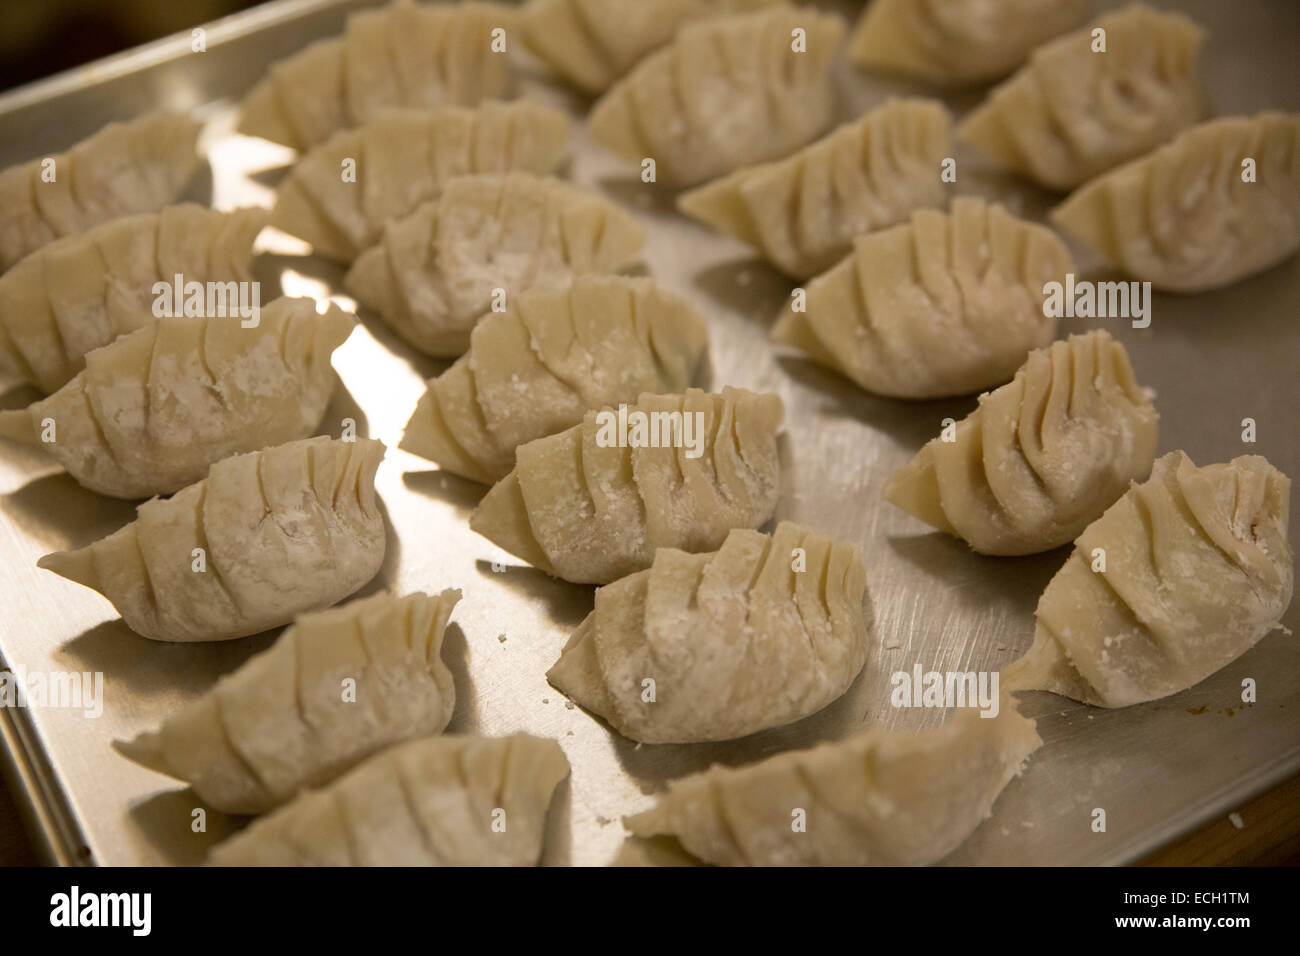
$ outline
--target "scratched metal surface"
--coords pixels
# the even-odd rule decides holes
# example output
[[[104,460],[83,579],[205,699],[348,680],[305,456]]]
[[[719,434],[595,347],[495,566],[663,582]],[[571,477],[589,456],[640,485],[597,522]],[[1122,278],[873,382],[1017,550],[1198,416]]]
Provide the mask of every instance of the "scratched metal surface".
[[[660,282],[694,301],[712,322],[711,384],[775,390],[787,406],[787,484],[778,514],[860,541],[866,552],[876,625],[867,669],[841,701],[797,724],[733,743],[637,748],[565,701],[542,676],[591,604],[592,589],[557,582],[508,558],[506,572],[493,573],[494,546],[469,531],[466,520],[483,489],[392,449],[377,476],[390,523],[389,554],[379,578],[364,590],[463,588],[444,652],[457,680],[458,702],[450,731],[499,735],[521,730],[559,739],[574,769],[553,806],[546,862],[601,865],[615,857],[624,838],[618,817],[647,807],[663,781],[719,763],[736,764],[876,725],[912,729],[935,724],[942,713],[888,707],[888,676],[919,662],[928,670],[997,669],[1027,649],[1036,597],[1066,556],[1065,550],[1019,560],[981,557],[880,502],[882,482],[950,417],[972,410],[974,398],[912,404],[871,397],[807,361],[773,352],[764,337],[791,284],[738,246],[673,215],[669,190],[641,184],[627,167],[591,147],[579,133],[568,175],[636,210],[652,228],[644,265]],[[208,646],[154,644],[130,633],[100,596],[34,568],[45,551],[86,544],[131,520],[133,505],[95,497],[35,454],[4,446],[0,461],[0,655],[31,670],[104,671],[106,708],[97,721],[60,709],[8,711],[5,737],[23,752],[24,776],[59,858],[113,864],[191,863],[240,823],[211,813],[207,833],[191,833],[192,791],[117,757],[108,742],[150,727],[272,641],[274,634]],[[1300,767],[1300,651],[1293,637],[1276,632],[1222,672],[1174,698],[1120,711],[1094,710],[1047,694],[1028,695],[1022,708],[1037,719],[1045,745],[951,862],[989,864],[1096,864],[1128,861]],[[290,0],[212,25],[206,54],[193,54],[183,36],[0,98],[0,166],[66,146],[108,120],[161,105],[193,109],[211,121],[205,139],[213,168],[194,193],[223,207],[267,201],[284,153],[231,133],[234,102],[270,61],[338,28],[352,3]],[[1106,323],[1128,346],[1141,382],[1155,389],[1162,418],[1160,450],[1183,448],[1200,464],[1256,451],[1297,477],[1298,259],[1232,288],[1193,297],[1158,296],[1149,330]],[[1215,113],[1300,108],[1295,42],[1300,8],[1286,0],[1198,1],[1179,5],[1212,30],[1203,67]],[[321,428],[336,431],[346,415],[393,448],[425,378],[444,367],[405,348],[369,319],[334,357],[343,385]],[[258,265],[266,301],[279,281],[289,293],[325,295],[339,274],[281,244]],[[958,191],[997,196],[1027,216],[1039,216],[1053,198],[981,167],[978,158],[958,150]],[[845,117],[910,87],[844,72]],[[1259,681],[1259,703],[1242,709],[1238,689],[1246,675]],[[530,80],[530,92],[582,110],[585,104]],[[1243,446],[1239,422],[1246,416],[1258,421],[1259,443]],[[1090,832],[1093,807],[1108,810],[1108,833]],[[958,114],[980,99],[970,92],[947,100]],[[3,400],[11,408],[35,397],[18,391]],[[1088,326],[1067,319],[1062,335]]]

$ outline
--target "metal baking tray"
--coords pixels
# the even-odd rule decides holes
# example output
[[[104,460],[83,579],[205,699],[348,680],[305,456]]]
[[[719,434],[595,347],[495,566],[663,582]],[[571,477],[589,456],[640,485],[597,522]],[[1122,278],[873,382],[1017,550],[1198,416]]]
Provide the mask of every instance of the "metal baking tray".
[[[982,557],[881,502],[882,483],[950,417],[962,418],[975,398],[909,403],[873,397],[807,361],[775,351],[764,337],[792,284],[737,245],[675,215],[668,187],[642,184],[633,169],[592,146],[578,126],[569,177],[633,209],[651,227],[644,268],[661,283],[692,300],[712,323],[710,383],[777,391],[786,402],[786,485],[778,514],[863,543],[877,625],[866,670],[842,699],[803,722],[732,743],[686,746],[635,746],[565,700],[543,677],[570,633],[592,606],[592,588],[562,583],[521,565],[469,530],[466,519],[484,490],[394,448],[426,377],[446,367],[409,350],[369,318],[334,358],[343,384],[322,428],[336,431],[346,415],[391,448],[377,478],[390,524],[389,554],[379,577],[364,590],[462,588],[445,651],[459,690],[451,732],[497,735],[523,731],[559,739],[573,767],[553,806],[544,862],[587,865],[611,862],[625,839],[620,816],[646,808],[665,781],[718,763],[739,764],[876,725],[917,729],[942,720],[940,711],[890,709],[888,675],[919,662],[928,670],[993,670],[1021,655],[1031,641],[1035,600],[1068,552],[1013,559]],[[159,645],[131,634],[101,597],[34,567],[43,552],[85,544],[132,519],[133,505],[90,494],[36,453],[5,446],[0,460],[0,656],[31,671],[91,671],[105,674],[104,713],[95,720],[61,709],[0,709],[11,779],[28,801],[32,825],[55,861],[127,865],[191,864],[243,822],[210,812],[204,833],[191,830],[192,791],[118,757],[108,743],[150,727],[274,640],[274,634],[211,645]],[[1021,708],[1037,719],[1045,745],[996,803],[993,816],[948,861],[963,864],[1111,864],[1129,861],[1300,769],[1300,647],[1288,632],[1276,632],[1218,674],[1173,698],[1117,711],[1096,710],[1047,694],[1027,694]],[[0,96],[0,166],[65,147],[107,121],[162,106],[191,109],[208,121],[204,139],[212,167],[194,195],[221,208],[267,201],[287,152],[232,133],[236,101],[272,61],[341,28],[346,13],[364,4],[324,0],[280,0],[208,26],[206,52],[194,53],[187,33]],[[1186,297],[1156,296],[1150,329],[1101,320],[1128,347],[1141,382],[1155,390],[1161,419],[1160,450],[1185,449],[1199,464],[1256,451],[1295,478],[1300,258],[1226,290]],[[1300,34],[1300,7],[1288,0],[1189,0],[1177,5],[1211,31],[1202,67],[1216,114],[1300,108],[1294,38]],[[258,261],[266,301],[279,281],[288,293],[328,296],[339,274],[283,240]],[[998,173],[959,148],[957,191],[994,196],[1025,216],[1039,218],[1055,198]],[[903,83],[868,78],[843,69],[845,119],[892,94],[923,91]],[[527,91],[584,113],[588,103],[532,77]],[[1242,706],[1239,685],[1248,676],[1258,680],[1259,702]],[[977,90],[946,99],[958,115],[980,100]],[[1257,444],[1241,443],[1241,419],[1258,422]],[[1107,809],[1108,832],[1092,832],[1092,809]],[[36,397],[20,390],[3,398],[13,408]],[[1063,320],[1061,335],[1088,328],[1086,321]],[[862,4],[827,3],[855,17]],[[1300,626],[1294,606],[1285,620],[1292,631]]]

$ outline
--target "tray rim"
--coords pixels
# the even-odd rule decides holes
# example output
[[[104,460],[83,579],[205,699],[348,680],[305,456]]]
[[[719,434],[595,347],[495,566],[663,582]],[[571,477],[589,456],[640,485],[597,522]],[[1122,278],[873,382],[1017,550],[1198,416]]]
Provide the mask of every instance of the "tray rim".
[[[48,76],[0,93],[0,118],[142,70],[163,65],[191,53],[191,30],[205,29],[209,48],[334,8],[353,10],[381,4],[384,0],[266,0],[258,5]],[[22,708],[0,707],[0,778],[8,787],[28,835],[34,840],[37,856],[48,866],[101,866],[88,846],[70,796],[48,760],[41,735]],[[1249,783],[1219,788],[1156,829],[1147,840],[1127,846],[1123,854],[1104,860],[1098,866],[1133,865],[1163,846],[1204,826],[1214,816],[1252,799],[1300,772],[1300,745],[1249,773]],[[9,666],[0,652],[0,671]],[[457,0],[421,0],[437,4]],[[514,5],[520,0],[499,0]]]
[[[97,865],[87,845],[67,791],[49,763],[43,748],[39,744],[40,736],[21,708],[0,707],[0,777],[19,812],[25,833],[33,840],[37,856],[44,865],[67,866]],[[0,670],[8,670],[8,663],[0,655]]]
[[[207,46],[218,45],[262,29],[330,8],[359,6],[359,0],[266,0],[256,6],[119,52],[27,83],[0,94],[0,115],[39,105],[49,100],[150,67],[161,65],[191,52],[191,30],[202,28],[207,34]]]

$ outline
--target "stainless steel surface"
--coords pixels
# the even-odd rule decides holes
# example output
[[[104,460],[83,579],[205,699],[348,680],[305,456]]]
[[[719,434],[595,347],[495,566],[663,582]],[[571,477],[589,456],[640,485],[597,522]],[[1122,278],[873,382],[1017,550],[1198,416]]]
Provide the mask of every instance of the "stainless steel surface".
[[[592,589],[558,582],[511,559],[468,530],[467,518],[483,490],[394,448],[425,379],[445,366],[414,354],[370,319],[334,357],[343,385],[321,428],[337,433],[344,416],[390,446],[377,480],[390,520],[389,556],[373,589],[463,588],[444,652],[457,679],[458,702],[450,731],[499,735],[521,730],[559,739],[574,769],[553,807],[546,861],[597,865],[612,860],[624,838],[619,816],[645,808],[663,781],[719,762],[736,764],[876,725],[913,729],[941,721],[940,712],[890,709],[887,680],[894,670],[996,670],[1028,648],[1036,599],[1067,551],[1019,559],[984,558],[880,502],[882,482],[950,417],[961,418],[975,398],[913,404],[874,398],[805,360],[773,351],[764,336],[792,284],[733,243],[675,216],[667,187],[641,184],[630,168],[591,146],[579,131],[569,176],[629,206],[652,226],[644,264],[656,280],[693,300],[712,322],[711,383],[778,391],[786,402],[788,482],[778,514],[858,540],[866,550],[877,631],[865,672],[841,701],[796,725],[723,745],[639,747],[615,735],[548,686],[543,675],[591,604]],[[190,830],[195,794],[115,755],[108,742],[147,729],[274,639],[272,634],[210,646],[154,644],[130,633],[102,598],[34,567],[44,552],[84,544],[130,521],[134,506],[92,495],[34,452],[0,448],[0,656],[34,671],[103,671],[106,685],[103,717],[50,708],[9,711],[42,824],[64,859],[78,859],[80,840],[96,862],[111,864],[191,863],[240,823],[210,812],[205,834]],[[1288,633],[1275,633],[1220,673],[1174,698],[1119,711],[1096,710],[1045,694],[1027,695],[1021,709],[1038,718],[1045,745],[999,799],[993,816],[950,860],[962,863],[1113,863],[1127,861],[1300,768],[1300,647]],[[271,60],[339,27],[349,3],[290,0],[223,21],[208,32],[208,53],[190,53],[188,37],[159,44],[0,98],[0,166],[65,146],[109,119],[161,104],[194,108],[211,121],[205,137],[214,173],[200,188],[221,208],[267,200],[284,152],[232,134],[234,102]],[[1192,297],[1156,296],[1150,329],[1100,321],[1129,347],[1140,381],[1156,390],[1163,451],[1182,447],[1200,464],[1256,451],[1295,478],[1300,259],[1231,288]],[[1175,3],[1211,30],[1203,68],[1217,113],[1300,108],[1295,49],[1300,7],[1287,1]],[[266,299],[281,279],[288,293],[324,295],[339,274],[282,242],[258,262]],[[1026,215],[1039,216],[1053,198],[981,166],[977,157],[959,149],[957,191],[997,196]],[[846,118],[891,93],[920,91],[844,71]],[[583,110],[585,104],[533,80],[529,92]],[[1239,686],[1246,676],[1259,681],[1259,703],[1242,707]],[[1258,421],[1258,444],[1243,445],[1240,422],[1248,416]],[[1108,833],[1090,831],[1094,807],[1107,809]],[[969,92],[947,100],[959,112],[980,99]],[[1063,320],[1061,335],[1088,328],[1086,321]],[[31,400],[30,392],[6,395],[6,408]]]

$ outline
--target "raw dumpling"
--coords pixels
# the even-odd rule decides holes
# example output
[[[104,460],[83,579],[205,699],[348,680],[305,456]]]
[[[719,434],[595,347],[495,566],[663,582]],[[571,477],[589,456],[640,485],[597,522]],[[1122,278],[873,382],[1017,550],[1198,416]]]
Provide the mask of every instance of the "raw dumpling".
[[[655,159],[657,180],[683,186],[694,185],[744,166],[783,157],[820,135],[833,120],[836,100],[830,71],[846,27],[840,16],[781,4],[770,9],[710,19],[685,25],[670,45],[650,55],[594,105],[587,122],[591,137],[598,143],[629,160]],[[804,50],[795,53],[795,30],[803,30]]]
[[[45,448],[86,488],[116,498],[140,498],[169,494],[204,477],[212,463],[235,454],[306,437],[318,426],[336,382],[329,355],[351,334],[355,318],[334,306],[319,316],[312,298],[281,298],[261,309],[258,325],[245,329],[237,317],[163,318],[86,355],[86,368],[53,395],[24,409],[0,412],[0,434]]]
[[[1036,636],[1028,653],[1003,672],[1004,687],[1045,690],[1098,706],[1116,708],[1162,698],[1194,685],[1242,655],[1279,624],[1292,598],[1294,567],[1288,535],[1290,480],[1260,456],[1246,456],[1198,468],[1181,450],[1159,458],[1147,483],[1136,485],[1081,534],[1068,561],[1047,586],[1038,603]]]
[[[839,698],[860,672],[867,656],[868,622],[864,612],[867,583],[860,548],[798,525],[782,521],[772,536],[746,529],[731,530],[719,551],[697,555],[666,547],[655,554],[652,566],[596,590],[595,610],[582,622],[547,675],[551,683],[579,704],[605,718],[624,736],[643,743],[686,743],[732,739],[802,719]],[[644,701],[644,680],[654,680],[655,700]]]
[[[255,656],[161,724],[159,729],[113,745],[125,756],[149,768],[187,782],[208,806],[232,814],[262,814],[294,798],[300,791],[325,784],[371,754],[394,743],[440,733],[451,719],[456,694],[452,675],[440,658],[445,627],[461,592],[450,588],[433,597],[418,591],[400,598],[383,592],[332,609],[299,617],[268,650]]]
[[[1084,186],[1053,212],[1052,219],[1064,231],[1101,252],[1117,266],[1160,289],[1178,292],[1195,292],[1227,285],[1277,264],[1300,249],[1300,114],[1267,112],[1251,118],[1234,117],[1215,120],[1193,128],[1146,157],[1134,161]],[[1252,182],[1243,181],[1249,164]]]
[[[719,767],[669,783],[668,792],[652,810],[625,819],[628,829],[637,836],[673,835],[696,857],[718,865],[924,865],[938,861],[957,848],[991,812],[996,798],[1041,743],[1033,721],[1018,714],[1012,699],[1003,698],[996,717],[982,717],[977,709],[962,709],[938,728],[917,734],[868,730],[842,741],[779,755],[739,769]],[[806,832],[796,832],[792,826],[794,810],[805,811]]]
[[[477,108],[444,107],[433,110],[396,109],[383,112],[358,128],[341,131],[306,154],[291,170],[278,189],[271,225],[309,241],[318,254],[348,262],[379,241],[385,223],[411,213],[419,204],[437,197],[442,183],[455,176],[521,170],[544,174],[555,170],[566,150],[570,122],[565,114],[527,99],[506,103],[489,102]],[[355,162],[356,180],[343,180],[343,163]]]
[[[979,398],[979,407],[955,426],[950,442],[938,436],[889,479],[883,497],[931,526],[966,540],[977,552],[996,555],[1021,555],[1049,550],[1071,541],[1125,492],[1131,481],[1143,480],[1150,472],[1157,444],[1158,415],[1137,382],[1124,347],[1103,331],[1093,331],[1033,352],[1011,382]]]
[[[776,0],[531,0],[525,6],[519,22],[524,43],[547,66],[566,81],[590,94],[601,94],[647,54],[671,41],[681,26],[690,20],[769,5]]]
[[[732,528],[756,528],[772,518],[779,495],[780,475],[777,436],[785,410],[779,397],[727,387],[718,395],[691,388],[681,395],[641,395],[636,405],[614,411],[587,412],[580,425],[518,447],[515,468],[488,492],[470,519],[471,528],[546,573],[577,583],[606,583],[651,565],[658,547],[707,552],[721,547]]]
[[[407,425],[400,447],[438,463],[444,469],[487,484],[503,479],[514,465],[516,446],[578,424],[587,410],[634,400],[643,392],[679,392],[689,385],[707,345],[707,325],[687,302],[642,278],[591,276],[578,278],[568,288],[531,290],[513,297],[505,312],[489,314],[473,328],[470,350],[430,384]]]
[[[104,594],[134,632],[153,640],[183,642],[233,639],[283,625],[302,612],[330,606],[360,588],[378,572],[385,554],[386,531],[374,489],[374,476],[385,449],[377,440],[339,441],[320,436],[225,459],[213,464],[206,478],[165,499],[153,499],[139,506],[137,519],[111,535],[79,550],[46,554],[37,565]]]
[[[1030,351],[1052,342],[1057,320],[1044,314],[1042,291],[1046,281],[1061,281],[1075,269],[1067,248],[1049,228],[1014,218],[1001,207],[973,197],[954,198],[950,214],[928,209],[914,212],[909,223],[857,238],[848,257],[808,284],[804,311],[795,311],[796,300],[789,303],[773,328],[772,339],[804,351],[814,360],[840,372],[871,393],[901,398],[922,399],[973,393],[1008,381]]]
[[[252,244],[268,219],[265,210],[249,208],[222,213],[189,203],[168,207],[161,212],[117,219],[78,235],[58,240],[30,256],[0,278],[0,371],[49,393],[66,384],[84,365],[85,354],[155,320],[156,282],[172,287],[180,274],[185,283],[220,283],[230,302],[231,283],[245,283],[251,280]]]
[[[942,159],[951,155],[951,116],[938,100],[892,100],[786,159],[744,169],[679,197],[678,208],[685,213],[749,244],[788,274],[803,278],[826,270],[851,250],[854,237],[904,221],[915,208],[943,205],[944,187],[940,179]]]
[[[65,153],[40,158],[0,171],[0,272],[8,269],[27,256],[56,239],[75,235],[114,218],[158,210],[175,200],[199,164],[196,146],[201,124],[184,114],[152,113],[126,123],[112,122]]]
[[[518,14],[508,5],[467,1],[458,3],[418,4],[405,0],[396,0],[382,8],[350,15],[343,35],[312,43],[294,55],[272,65],[267,76],[243,100],[239,131],[303,150],[327,140],[335,131],[364,123],[388,107],[431,108],[448,105],[471,106],[488,99],[501,98],[511,90],[512,78],[507,56],[508,36]],[[494,30],[500,30],[501,50],[494,50]]]
[[[459,177],[447,182],[440,197],[385,227],[383,242],[362,254],[344,279],[345,288],[363,304],[376,310],[405,340],[432,356],[454,357],[466,352],[475,323],[492,308],[499,289],[508,297],[535,286],[562,286],[577,275],[614,272],[636,260],[647,234],[636,219],[604,199],[555,179],[515,174]]]
[[[438,736],[403,743],[372,757],[321,791],[305,793],[292,803],[255,822],[210,852],[210,866],[534,866],[540,860],[548,810],[555,787],[570,773],[567,760],[556,741],[518,734],[504,738]]]
[[[1025,67],[990,93],[988,99],[959,125],[958,137],[1013,170],[1051,189],[1068,190],[1165,142],[1199,120],[1202,108],[1197,63],[1206,32],[1180,13],[1156,11],[1142,4],[1132,4],[1036,50]],[[1093,52],[1093,29],[1104,29],[1106,52]]]
[[[872,0],[849,40],[849,58],[865,67],[893,71],[942,86],[974,85],[998,79],[1020,66],[1037,46],[1080,24],[1088,14],[1089,0],[877,0]]]

